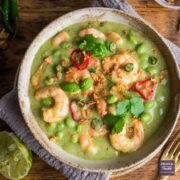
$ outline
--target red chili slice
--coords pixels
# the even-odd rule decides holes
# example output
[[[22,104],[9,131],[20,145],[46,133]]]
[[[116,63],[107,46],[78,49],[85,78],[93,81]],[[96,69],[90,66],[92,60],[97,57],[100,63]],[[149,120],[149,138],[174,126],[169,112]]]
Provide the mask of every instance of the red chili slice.
[[[72,101],[70,105],[71,115],[72,113],[72,118],[76,121],[80,121],[81,117],[80,119],[81,115],[79,111],[78,112],[78,107],[76,103],[76,101]]]
[[[73,65],[79,70],[83,70],[87,68],[89,64],[89,59],[90,61],[91,56],[90,52],[86,51],[87,52],[83,52],[81,49],[77,49],[73,51],[70,56],[70,60]]]
[[[135,91],[136,91],[141,95],[144,100],[149,100],[153,97],[155,88],[157,83],[154,79],[145,79],[147,80],[140,81],[136,83],[134,87]]]

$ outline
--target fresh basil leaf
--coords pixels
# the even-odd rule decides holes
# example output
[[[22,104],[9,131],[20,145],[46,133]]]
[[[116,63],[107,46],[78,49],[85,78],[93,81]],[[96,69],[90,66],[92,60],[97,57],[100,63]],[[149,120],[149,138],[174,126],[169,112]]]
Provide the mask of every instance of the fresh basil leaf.
[[[121,115],[120,116],[124,114],[128,111],[129,107],[129,103],[130,105],[129,100],[125,99],[127,100],[123,100],[119,102],[118,102],[116,110],[117,115]]]
[[[119,116],[115,116],[110,114],[108,114],[103,118],[105,119],[103,119],[105,124],[106,124],[109,129],[111,129],[116,123],[120,118]]]
[[[131,113],[137,117],[144,111],[144,106],[142,98],[138,97],[134,97],[130,99],[131,106],[130,109]]]
[[[111,132],[112,136],[113,134],[117,134],[121,132],[122,131],[125,124],[125,121],[122,117],[114,126]]]

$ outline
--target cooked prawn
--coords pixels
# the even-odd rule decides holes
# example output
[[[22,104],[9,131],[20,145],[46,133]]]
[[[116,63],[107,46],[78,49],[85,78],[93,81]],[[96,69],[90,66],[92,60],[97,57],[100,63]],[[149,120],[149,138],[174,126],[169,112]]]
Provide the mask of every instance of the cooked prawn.
[[[135,151],[142,145],[144,138],[144,132],[142,122],[137,119],[134,119],[133,123],[134,125],[133,129],[132,129],[133,128],[126,125],[125,125],[122,132],[117,134],[111,135],[110,136],[110,140],[112,145],[116,150],[121,151],[126,153],[127,152],[131,152]],[[134,131],[133,132],[129,132],[132,130]]]
[[[59,46],[62,42],[67,41],[71,38],[70,37],[68,33],[64,31],[59,33],[54,37],[54,38],[52,42],[53,47],[55,47],[55,48]]]
[[[88,152],[88,151],[92,151],[93,145],[93,141],[92,137],[88,134],[84,134],[82,135],[81,135],[79,140],[81,147],[83,150],[83,151]]]
[[[49,123],[57,122],[58,121],[62,121],[67,115],[69,111],[69,103],[68,98],[64,92],[58,87],[46,87],[38,90],[35,94],[35,98],[36,100],[40,100],[42,98],[46,98],[50,97],[53,98],[54,102],[54,105],[52,107],[48,108],[42,108],[43,116],[44,121],[45,121]]]
[[[46,64],[52,65],[53,61],[52,57],[50,56],[49,56],[45,58],[37,70],[33,75],[31,81],[31,85],[32,83],[33,88],[37,89],[39,87],[41,80],[42,73]]]
[[[118,33],[110,31],[110,32],[107,33],[107,38],[111,40],[112,40],[118,44],[118,45],[123,43],[123,39],[122,38]]]
[[[44,69],[44,65],[46,64],[42,63],[37,70],[33,75],[31,79],[31,83],[34,89],[37,89],[39,86],[41,79],[42,70]]]
[[[105,57],[102,62],[103,66],[104,73],[108,74],[111,78],[113,82],[115,82],[120,89],[124,89],[128,90],[132,86],[134,82],[138,80],[139,74],[138,60],[130,55],[126,53],[121,53],[114,56],[109,57]],[[128,72],[127,73],[124,69],[124,66],[129,63],[132,63],[134,67],[132,71]]]
[[[105,40],[106,38],[105,34],[102,32],[94,28],[88,28],[81,30],[79,34],[80,37],[84,37],[84,36],[92,34],[90,35],[92,35],[96,38],[100,38]]]
[[[74,67],[70,68],[69,69],[66,73],[64,79],[65,82],[74,82],[78,83],[82,80],[86,78],[90,78],[91,76],[90,72],[89,71],[85,69],[86,70],[78,70]]]

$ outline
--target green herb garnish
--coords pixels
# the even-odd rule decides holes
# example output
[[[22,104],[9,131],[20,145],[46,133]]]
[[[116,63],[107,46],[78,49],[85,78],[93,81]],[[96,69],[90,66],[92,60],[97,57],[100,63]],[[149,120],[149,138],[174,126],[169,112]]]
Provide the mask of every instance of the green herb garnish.
[[[120,116],[115,116],[110,114],[106,114],[108,115],[104,116],[104,120],[103,118],[105,124],[106,124],[109,129],[111,129],[114,125],[120,118]]]
[[[126,119],[124,117],[111,115],[112,114],[109,114],[104,117],[104,122],[108,128],[109,129],[111,130],[111,134],[116,134],[121,132],[126,122]]]
[[[131,113],[137,117],[144,111],[144,107],[143,100],[141,98],[137,97],[134,97],[130,99],[130,103],[131,105],[130,109]]]
[[[144,111],[144,106],[142,98],[138,97],[132,97],[130,100],[126,99],[127,100],[123,100],[119,102],[118,102],[116,111],[117,115],[123,116],[123,115],[129,111],[134,115],[137,117]]]
[[[121,118],[114,126],[111,132],[111,134],[116,134],[121,132],[125,124],[125,122],[123,118]]]
[[[128,111],[130,103],[129,104],[129,100],[125,99],[127,100],[123,100],[119,102],[118,102],[116,111],[117,115],[122,115],[126,113]]]
[[[90,51],[93,56],[103,58],[101,57],[109,56],[111,53],[110,49],[107,47],[105,41],[99,38],[96,38],[92,35],[87,35],[83,37],[80,41],[78,45],[79,48],[84,51]]]

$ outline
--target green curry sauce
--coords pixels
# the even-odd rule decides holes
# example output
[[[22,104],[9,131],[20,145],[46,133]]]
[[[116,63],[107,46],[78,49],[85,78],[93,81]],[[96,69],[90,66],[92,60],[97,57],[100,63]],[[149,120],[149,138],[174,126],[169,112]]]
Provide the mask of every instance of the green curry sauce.
[[[73,66],[70,61],[70,56],[73,50],[78,48],[83,39],[79,37],[79,33],[82,29],[89,28],[94,28],[106,34],[107,32],[112,31],[119,34],[123,41],[121,45],[112,44],[111,48],[115,48],[116,50],[112,52],[108,51],[106,56],[96,57],[100,63],[101,68],[104,66],[102,65],[103,58],[117,54],[121,51],[132,53],[133,51],[133,57],[137,58],[139,67],[143,72],[144,78],[141,77],[139,81],[146,79],[152,78],[157,80],[157,82],[153,97],[149,100],[144,100],[139,93],[133,89],[135,82],[129,90],[119,90],[119,94],[123,95],[123,99],[119,99],[115,93],[110,93],[104,98],[107,103],[107,109],[111,107],[114,109],[114,112],[107,110],[107,114],[113,116],[117,116],[116,109],[119,103],[120,108],[119,113],[123,115],[123,105],[122,101],[126,99],[129,101],[127,104],[124,115],[119,116],[119,119],[126,117],[123,123],[119,124],[118,128],[114,128],[115,133],[119,133],[122,129],[121,125],[128,124],[132,124],[132,117],[134,117],[133,110],[131,110],[132,103],[130,101],[134,97],[138,97],[142,102],[137,101],[143,106],[141,109],[135,109],[138,118],[143,125],[144,133],[144,141],[148,141],[148,138],[155,132],[162,121],[167,109],[169,97],[169,81],[168,74],[166,74],[166,64],[161,54],[154,43],[140,32],[127,25],[119,24],[111,22],[84,22],[86,23],[81,23],[70,26],[63,30],[69,34],[70,40],[66,43],[55,48],[52,45],[53,37],[45,42],[41,47],[35,56],[31,69],[31,77],[35,74],[45,58],[50,56],[53,60],[53,63],[49,65],[45,64],[43,71],[40,72],[40,79],[38,88],[34,88],[30,82],[29,88],[29,95],[32,111],[39,125],[49,139],[54,141],[67,152],[85,159],[95,160],[108,159],[112,159],[124,156],[123,152],[114,149],[109,139],[109,134],[113,133],[112,129],[108,129],[108,133],[103,136],[93,136],[93,151],[83,151],[79,139],[80,136],[88,132],[88,129],[93,123],[81,123],[74,121],[70,109],[66,119],[65,120],[52,123],[45,122],[43,118],[42,107],[46,105],[46,108],[53,106],[53,102],[45,101],[46,102],[39,101],[35,99],[35,94],[40,88],[54,86],[58,87],[62,89],[63,79],[69,68]],[[75,99],[81,100],[84,98],[81,91],[73,94],[65,91],[65,92],[68,97],[70,102]],[[96,105],[92,105],[91,109],[92,109],[93,118],[100,119],[100,123],[104,123],[104,116],[100,115],[96,109]],[[57,81],[57,66],[63,66],[63,62],[65,62],[65,67],[60,73],[60,77]],[[45,79],[56,77],[56,80],[52,84],[45,83]],[[133,65],[128,65],[125,69],[125,71],[130,71],[135,67],[130,67]],[[90,73],[96,73],[96,68],[88,68]],[[108,92],[112,92],[111,88],[116,84],[112,82],[110,89],[108,86]],[[78,101],[80,107],[84,107],[84,102]],[[86,101],[93,101],[92,95],[90,100],[86,96]],[[90,49],[92,56],[97,53]],[[80,48],[87,48],[83,43]],[[96,120],[93,127],[97,127]],[[109,97],[112,95],[116,97]],[[113,40],[109,41],[114,43]]]

